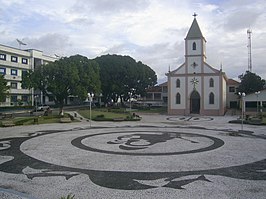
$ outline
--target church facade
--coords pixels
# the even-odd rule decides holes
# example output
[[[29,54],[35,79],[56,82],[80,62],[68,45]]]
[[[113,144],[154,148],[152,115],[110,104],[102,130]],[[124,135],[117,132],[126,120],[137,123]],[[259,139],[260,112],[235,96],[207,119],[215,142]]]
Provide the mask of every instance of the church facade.
[[[195,16],[194,19],[185,39],[185,62],[176,69],[167,73],[168,81],[168,114],[183,115],[197,114],[202,115],[224,115],[226,110],[226,96],[227,78],[225,73],[207,64],[206,59],[206,41],[201,31]]]

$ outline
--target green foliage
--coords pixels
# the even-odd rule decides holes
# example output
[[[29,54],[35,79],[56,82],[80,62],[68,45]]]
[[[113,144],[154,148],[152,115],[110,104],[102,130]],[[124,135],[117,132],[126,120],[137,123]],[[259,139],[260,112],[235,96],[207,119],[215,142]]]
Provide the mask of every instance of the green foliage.
[[[23,76],[23,88],[32,88],[41,90],[45,95],[50,95],[54,97],[54,100],[57,106],[61,108],[65,105],[65,101],[69,95],[77,96],[82,102],[87,96],[88,92],[100,93],[100,81],[99,68],[98,64],[94,61],[90,60],[86,57],[76,55],[74,56],[61,58],[60,60],[48,64],[44,66],[39,67],[34,70]]]
[[[125,118],[130,114],[128,113],[122,113],[112,112],[107,110],[101,109],[95,109],[97,110],[92,110],[92,120],[99,121],[111,121],[115,118]],[[90,119],[90,114],[89,110],[79,110],[78,113],[84,117],[88,119]]]
[[[150,67],[146,65],[141,62],[137,62],[132,58],[128,56],[114,55],[104,55],[95,59],[100,67],[100,76],[102,85],[103,99],[106,103],[112,101],[117,102],[118,98],[120,97],[125,101],[129,99],[129,92],[133,92],[132,95],[144,95],[147,87],[154,86],[157,82],[157,78],[156,74]]]
[[[0,74],[0,102],[3,102],[5,100],[6,96],[8,93],[9,86],[7,86],[7,81],[4,79],[4,75]]]
[[[259,76],[254,73],[247,71],[246,72],[246,73],[239,76],[239,78],[241,81],[239,86],[237,92],[245,92],[247,94],[253,93],[257,91],[259,91],[263,89],[265,85],[265,80],[263,79]]]
[[[75,195],[69,194],[68,193],[67,197],[62,197],[59,199],[74,199]]]

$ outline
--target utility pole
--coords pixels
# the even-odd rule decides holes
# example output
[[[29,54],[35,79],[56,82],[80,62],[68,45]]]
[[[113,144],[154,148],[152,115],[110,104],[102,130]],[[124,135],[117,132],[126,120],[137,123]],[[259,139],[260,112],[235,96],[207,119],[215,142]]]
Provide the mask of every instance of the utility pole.
[[[247,44],[248,52],[248,71],[251,72],[252,72],[252,60],[251,45],[251,36],[252,32],[251,29],[249,29],[247,30],[248,42],[248,46]]]

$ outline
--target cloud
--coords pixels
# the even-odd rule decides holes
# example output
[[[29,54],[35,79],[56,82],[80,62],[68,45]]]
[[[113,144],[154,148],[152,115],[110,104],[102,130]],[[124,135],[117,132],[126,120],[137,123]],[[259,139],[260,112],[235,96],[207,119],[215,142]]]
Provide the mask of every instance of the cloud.
[[[27,44],[27,47],[30,48],[38,49],[42,50],[45,54],[48,54],[53,56],[55,54],[62,56],[63,56],[65,52],[64,51],[63,49],[70,48],[71,46],[71,44],[68,36],[54,33],[52,34],[49,33],[42,36],[36,38],[32,38],[28,37],[24,38],[24,40]]]
[[[230,0],[226,1],[212,0],[201,0],[197,1],[189,0],[132,0],[128,1],[120,0],[75,0],[56,0],[37,1],[15,0],[0,0],[3,5],[0,9],[0,30],[1,34],[0,43],[7,45],[17,46],[15,38],[24,39],[29,48],[36,48],[43,51],[47,54],[53,55],[54,53],[66,56],[74,54],[80,54],[92,58],[107,53],[128,55],[150,66],[157,74],[161,81],[166,80],[165,74],[170,64],[172,71],[184,62],[184,52],[185,44],[184,39],[193,20],[192,13],[198,13],[197,19],[203,34],[207,41],[207,62],[214,67],[219,69],[221,62],[228,77],[236,77],[247,69],[247,40],[246,29],[250,27],[252,31],[252,46],[254,69],[266,77],[264,56],[266,39],[266,7],[265,0]]]
[[[108,14],[109,14],[113,15],[114,13],[127,12],[134,12],[145,9],[149,4],[149,0],[132,0],[128,1],[120,0],[111,0],[113,1],[107,0],[93,0],[89,1],[85,0],[78,0],[72,8],[71,10],[85,13],[83,12],[92,12],[97,15]]]
[[[234,31],[243,29],[247,29],[248,27],[252,27],[255,23],[257,19],[258,19],[262,12],[258,11],[260,10],[240,9],[242,10],[236,10],[236,11],[229,14],[225,20],[225,29],[228,30]]]

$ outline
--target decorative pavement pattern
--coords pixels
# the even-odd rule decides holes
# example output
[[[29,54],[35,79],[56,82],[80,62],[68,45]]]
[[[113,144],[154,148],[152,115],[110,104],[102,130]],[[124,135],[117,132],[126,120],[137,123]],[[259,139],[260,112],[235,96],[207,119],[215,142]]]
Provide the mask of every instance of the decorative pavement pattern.
[[[266,176],[265,136],[255,135],[249,131],[241,133],[232,130],[187,126],[160,127],[156,126],[138,126],[132,127],[122,126],[118,127],[73,128],[68,130],[43,130],[30,133],[26,136],[0,139],[0,171],[7,174],[22,175],[26,176],[28,181],[44,179],[51,181],[51,177],[63,177],[67,181],[83,175],[89,176],[89,181],[100,187],[116,190],[149,190],[168,189],[176,192],[172,198],[178,197],[178,190],[193,191],[190,185],[201,185],[210,189],[215,186],[214,176],[231,178],[236,180],[261,181],[265,186]],[[263,198],[266,192],[260,188],[253,193],[259,198]],[[140,196],[128,194],[128,198],[145,198]],[[6,188],[15,188],[10,185],[6,187],[2,186],[5,182],[1,182],[2,192]],[[202,120],[212,121],[209,117]],[[177,119],[173,117],[167,120]],[[25,198],[22,194],[19,198]],[[116,196],[112,198],[120,198]]]

